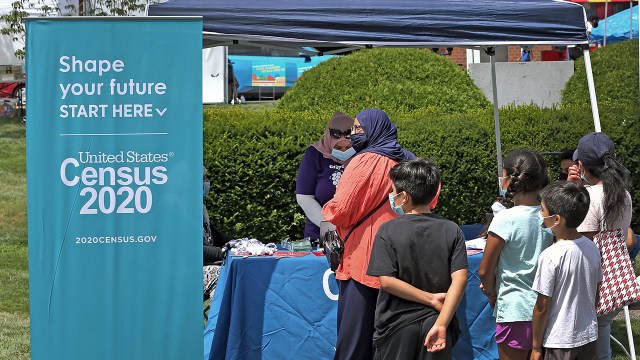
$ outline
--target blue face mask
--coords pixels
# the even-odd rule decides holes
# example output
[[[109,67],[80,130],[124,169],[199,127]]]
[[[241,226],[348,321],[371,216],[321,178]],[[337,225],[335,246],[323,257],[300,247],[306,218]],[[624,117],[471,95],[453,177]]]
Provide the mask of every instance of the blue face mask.
[[[335,158],[341,161],[345,161],[352,157],[352,156],[356,154],[355,148],[351,147],[345,151],[341,151],[336,149],[332,149],[332,151],[331,155]]]
[[[399,215],[403,215],[404,213],[404,209],[403,211],[402,206],[396,206],[394,203],[394,199],[400,194],[396,194],[394,197],[393,193],[389,193],[389,199],[391,208],[395,213]]]
[[[507,190],[502,188],[502,180],[500,180],[506,177],[498,177],[499,193],[500,196],[504,198],[506,196]]]
[[[553,217],[556,215],[544,216],[541,215],[542,219],[541,220],[541,226],[544,232],[552,236],[554,236],[554,235],[551,229],[557,225],[558,224],[555,224],[551,227],[546,227],[544,223],[544,219],[552,217]]]
[[[351,136],[351,140],[352,148],[357,152],[359,152],[366,147],[366,144],[368,140],[365,133],[358,133],[356,134],[352,134]]]
[[[210,183],[209,181],[205,181],[204,183],[203,181],[203,197],[207,196],[209,194],[210,190]]]

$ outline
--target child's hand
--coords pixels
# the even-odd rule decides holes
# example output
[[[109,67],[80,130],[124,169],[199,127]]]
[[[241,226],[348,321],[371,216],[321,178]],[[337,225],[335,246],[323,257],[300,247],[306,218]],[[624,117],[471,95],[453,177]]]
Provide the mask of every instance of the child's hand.
[[[434,293],[431,302],[430,306],[437,311],[440,312],[443,306],[446,295],[446,293]]]
[[[428,352],[437,352],[445,349],[446,345],[446,327],[439,325],[434,325],[430,330],[427,335],[425,339],[424,344]]]
[[[531,352],[529,360],[538,360],[542,359],[542,354],[540,349],[532,349]]]
[[[489,303],[492,308],[495,307],[495,304],[497,297],[496,293],[492,291],[487,291],[484,287],[482,283],[479,286],[481,290],[488,299]]]

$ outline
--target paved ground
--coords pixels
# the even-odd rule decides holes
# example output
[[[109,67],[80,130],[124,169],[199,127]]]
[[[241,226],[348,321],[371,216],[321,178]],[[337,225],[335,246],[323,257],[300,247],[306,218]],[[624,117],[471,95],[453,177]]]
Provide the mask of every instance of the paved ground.
[[[633,319],[640,319],[640,301],[639,303],[635,303],[630,305],[629,308],[630,318]],[[615,319],[618,320],[624,320],[624,313],[622,310],[617,316]]]

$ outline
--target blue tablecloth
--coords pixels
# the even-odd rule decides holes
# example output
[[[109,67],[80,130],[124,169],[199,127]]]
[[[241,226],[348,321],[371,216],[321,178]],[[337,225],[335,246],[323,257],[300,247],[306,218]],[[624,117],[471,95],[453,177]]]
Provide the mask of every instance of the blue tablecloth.
[[[212,301],[204,337],[204,359],[308,359],[313,360],[332,359],[336,337],[337,285],[324,257],[309,255],[298,258],[252,257],[248,258],[230,257],[222,268],[217,288]],[[469,256],[469,279],[465,295],[456,314],[462,331],[460,339],[454,349],[454,359],[461,360],[475,359],[490,360],[498,358],[494,337],[495,329],[495,320],[486,298],[479,289],[479,280],[477,273],[482,254]]]
[[[495,341],[495,319],[493,316],[493,310],[488,303],[487,299],[480,289],[480,280],[478,274],[479,267],[482,257],[482,253],[468,256],[469,269],[467,285],[465,294],[457,310],[456,315],[459,321],[461,332],[460,339],[454,348],[453,357],[458,360],[474,359],[481,360],[491,360],[498,359],[498,352],[497,345]]]

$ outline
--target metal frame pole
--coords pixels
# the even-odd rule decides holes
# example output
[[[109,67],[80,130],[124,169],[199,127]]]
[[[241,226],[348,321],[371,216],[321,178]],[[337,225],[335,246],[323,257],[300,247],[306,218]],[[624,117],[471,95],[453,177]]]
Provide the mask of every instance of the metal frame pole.
[[[606,46],[607,44],[607,24],[608,10],[608,6],[609,0],[605,0],[605,12],[604,27],[603,31],[604,33],[604,37],[603,46]]]
[[[498,177],[502,177],[502,170],[503,166],[502,157],[501,141],[500,132],[499,109],[497,90],[496,72],[495,55],[495,47],[488,47],[485,51],[490,58],[491,70],[492,88],[493,102],[496,143],[497,169]],[[498,180],[498,185],[500,188],[500,184]]]
[[[590,98],[595,130],[597,132],[601,132],[601,127],[596,95],[593,76],[589,48],[587,44],[583,49],[583,53],[585,61],[585,66],[587,79]]]

